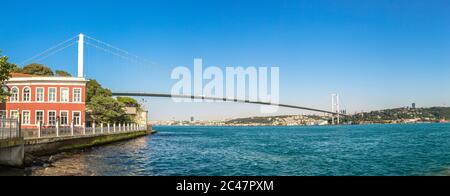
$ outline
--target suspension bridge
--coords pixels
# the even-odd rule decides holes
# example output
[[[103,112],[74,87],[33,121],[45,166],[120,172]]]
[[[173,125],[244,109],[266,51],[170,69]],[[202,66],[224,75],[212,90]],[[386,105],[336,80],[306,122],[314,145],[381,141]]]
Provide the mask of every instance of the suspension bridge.
[[[113,125],[101,123],[100,126],[96,126],[94,121],[93,127],[89,128],[82,126],[81,134],[77,134],[74,126],[70,126],[70,134],[61,137],[60,125],[56,125],[56,136],[52,135],[54,131],[54,127],[50,127],[52,133],[47,137],[41,137],[42,129],[38,126],[38,137],[34,137],[28,138],[23,136],[21,129],[20,120],[14,119],[8,122],[4,119],[0,119],[0,164],[13,165],[15,166],[23,164],[24,152],[44,151],[48,153],[52,150],[57,150],[69,148],[75,143],[81,144],[88,146],[95,144],[98,140],[105,141],[116,141],[136,137],[152,133],[147,127],[136,126],[131,124],[118,124],[114,123]],[[81,34],[62,42],[22,62],[21,65],[32,63],[40,62],[64,50],[73,46],[78,45],[78,78],[84,78],[84,55],[85,45],[129,61],[145,65],[150,64],[156,64],[112,45],[89,36]],[[340,124],[340,116],[347,116],[340,108],[339,94],[332,94],[332,107],[331,111],[322,109],[286,104],[258,101],[245,99],[189,95],[181,95],[164,93],[144,92],[112,92],[113,96],[143,97],[162,98],[188,99],[197,100],[210,100],[216,103],[223,102],[230,102],[246,104],[255,104],[268,106],[272,106],[316,112],[327,114],[331,116],[333,125],[335,122],[337,118],[337,124]],[[47,144],[49,143],[58,143],[57,147]]]
[[[108,43],[84,34],[76,36],[57,44],[54,46],[32,57],[27,59],[20,64],[24,65],[27,63],[38,62],[42,61],[64,50],[73,46],[78,45],[78,77],[84,77],[84,66],[85,46],[88,46],[131,62],[143,65],[151,64],[156,65],[156,63],[154,63],[131,53],[125,50]],[[209,97],[193,95],[177,95],[165,93],[143,92],[113,92],[113,96],[147,97],[162,98],[196,99],[197,100],[207,100],[248,104],[253,104],[274,106],[322,113],[334,116],[339,120],[340,116],[348,116],[340,109],[339,96],[333,93],[332,110],[327,110],[301,106],[286,104],[266,102],[242,99],[237,99],[221,97]]]

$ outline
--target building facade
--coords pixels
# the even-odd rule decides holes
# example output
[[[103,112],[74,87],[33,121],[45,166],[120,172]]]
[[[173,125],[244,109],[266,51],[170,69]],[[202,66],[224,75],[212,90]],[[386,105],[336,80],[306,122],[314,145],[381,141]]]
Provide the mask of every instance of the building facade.
[[[10,96],[6,103],[1,103],[0,108],[0,118],[15,118],[20,119],[23,128],[37,128],[38,126],[49,127],[58,125],[63,126],[72,126],[79,127],[84,126],[85,122],[86,108],[86,86],[87,80],[79,77],[49,77],[33,76],[25,74],[19,74],[13,73],[11,78],[7,81],[7,86],[10,92]]]
[[[147,118],[148,120],[148,111],[140,109],[141,108],[135,107],[125,107],[124,109],[125,113],[131,117],[135,123],[139,124],[140,125],[147,125],[148,123]]]

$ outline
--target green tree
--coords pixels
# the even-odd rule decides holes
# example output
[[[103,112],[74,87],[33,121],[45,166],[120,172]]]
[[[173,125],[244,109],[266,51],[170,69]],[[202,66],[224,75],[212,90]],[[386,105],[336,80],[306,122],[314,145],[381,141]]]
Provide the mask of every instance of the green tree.
[[[65,71],[61,70],[56,70],[55,72],[56,76],[67,77],[71,77],[73,76],[69,73]]]
[[[27,65],[22,68],[21,73],[34,75],[43,76],[54,76],[54,74],[50,67],[45,67],[47,66],[40,64],[35,63]]]
[[[18,66],[16,64],[10,63],[9,63],[12,68],[11,72],[18,73],[22,73],[22,69]]]
[[[117,97],[117,100],[121,103],[127,107],[136,107],[140,108],[140,103],[139,105],[138,101],[133,98],[129,97]]]
[[[87,106],[92,112],[91,111],[91,116],[95,122],[101,123],[112,122],[129,122],[130,120],[123,109],[123,104],[111,97],[98,96],[94,96],[88,106]]]
[[[8,63],[8,57],[6,56],[2,56],[0,50],[0,101],[3,103],[9,94],[9,90],[6,87],[6,81],[10,78],[10,74],[14,67],[14,65],[10,63]]]
[[[90,80],[87,82],[86,89],[86,101],[87,103],[91,102],[94,97],[102,96],[103,97],[111,97],[112,95],[112,93],[110,89],[104,88],[95,80]]]

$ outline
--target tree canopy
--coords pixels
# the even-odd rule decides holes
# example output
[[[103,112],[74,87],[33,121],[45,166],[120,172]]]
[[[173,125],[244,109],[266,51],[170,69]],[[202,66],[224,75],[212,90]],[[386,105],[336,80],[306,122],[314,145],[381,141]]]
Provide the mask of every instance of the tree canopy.
[[[102,85],[95,80],[89,80],[86,87],[86,95],[87,105],[88,109],[92,111],[90,114],[94,121],[99,122],[132,122],[131,118],[126,114],[124,108],[125,104],[112,97],[112,93],[109,89],[102,87]],[[133,100],[126,99],[127,103]]]
[[[35,63],[33,63],[28,65],[27,65],[23,67],[20,71],[21,73],[34,75],[43,76],[54,76],[52,69],[44,65]]]
[[[67,77],[71,77],[73,76],[69,73],[65,71],[61,70],[56,70],[55,73],[56,76]]]
[[[124,105],[115,99],[111,97],[98,96],[94,96],[88,106],[91,111],[92,111],[91,115],[94,121],[99,122],[129,122],[130,118],[128,117],[123,109]]]
[[[121,103],[125,105],[127,107],[140,107],[140,105],[137,100],[133,99],[135,98],[127,97],[117,97],[117,100]]]
[[[2,56],[0,50],[0,101],[3,102],[9,94],[9,92],[7,88],[6,87],[6,82],[9,78],[10,77],[10,73],[13,69],[14,68],[14,64],[10,63],[8,63],[8,57],[6,56]]]
[[[130,122],[132,121],[131,117],[126,114],[124,108],[125,106],[134,107],[140,107],[139,103],[135,99],[128,97],[120,97],[117,99],[113,99],[111,90],[105,88],[95,80],[89,80],[86,85],[86,100],[87,108],[92,112],[90,114],[94,121],[99,122]],[[0,101],[4,101],[9,94],[9,90],[2,87],[6,87],[6,82],[11,75],[10,72],[15,72],[33,75],[44,76],[53,76],[70,77],[71,74],[62,70],[58,70],[54,73],[51,68],[44,65],[35,63],[27,65],[21,68],[14,64],[8,62],[8,57],[4,56],[3,57],[0,52],[0,82],[2,88],[0,88]]]
[[[107,97],[111,97],[112,95],[112,93],[110,89],[104,88],[95,80],[89,80],[86,86],[86,100],[89,104],[93,98],[98,96]]]

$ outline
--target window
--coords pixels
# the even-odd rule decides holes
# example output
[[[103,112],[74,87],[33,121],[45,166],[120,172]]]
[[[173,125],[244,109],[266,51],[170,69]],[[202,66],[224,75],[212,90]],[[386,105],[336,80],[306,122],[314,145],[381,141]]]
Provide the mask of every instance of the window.
[[[36,111],[36,124],[43,125],[44,123],[44,111]]]
[[[18,111],[14,110],[15,111],[10,111],[10,118],[13,119],[18,119],[19,115],[18,116]]]
[[[73,112],[73,122],[75,126],[80,126],[81,124],[81,112]]]
[[[77,102],[78,103],[82,101],[81,96],[81,89],[79,88],[75,88],[77,89],[73,89],[73,102]]]
[[[49,111],[48,114],[48,124],[53,126],[56,125],[56,112],[54,111]]]
[[[31,91],[29,87],[25,87],[23,91],[23,100],[24,102],[28,102],[32,99],[30,98],[31,96]]]
[[[50,102],[56,102],[56,90],[58,89],[54,88],[49,88],[48,91],[49,91],[48,100]]]
[[[60,125],[68,125],[68,112],[66,111],[63,112],[62,110],[60,113]]]
[[[69,102],[69,89],[67,88],[61,88],[61,100],[59,101],[64,102]]]
[[[36,101],[39,102],[43,102],[44,100],[44,88],[37,88],[36,91]]]
[[[7,123],[7,122],[2,120],[2,119],[6,119],[7,118],[6,113],[8,113],[4,110],[0,110],[0,129],[1,127],[2,128],[6,127]],[[2,132],[1,128],[0,131],[0,140],[1,138]]]
[[[17,87],[13,87],[11,90],[11,95],[10,100],[11,102],[15,102],[19,101],[19,89]]]
[[[26,125],[30,125],[30,111],[23,111],[22,114],[22,124]]]

